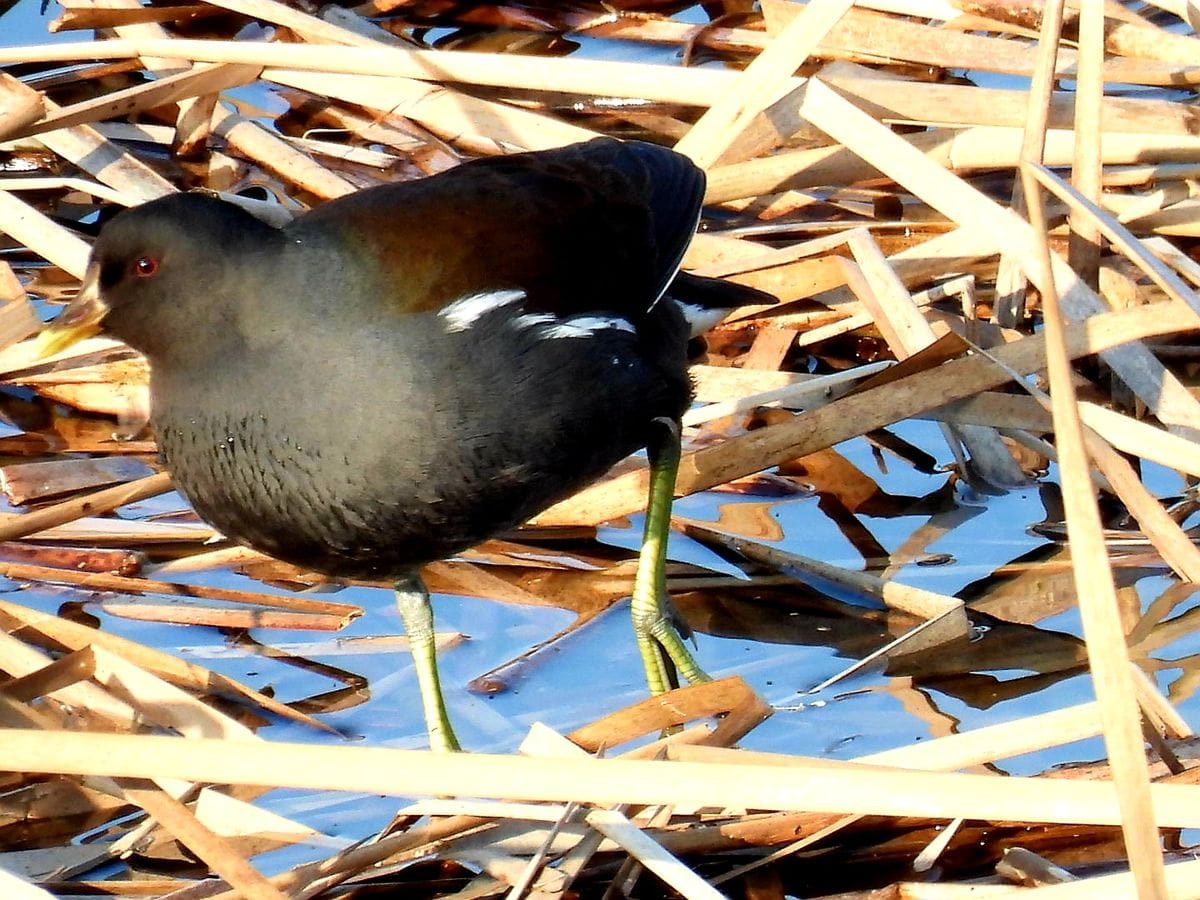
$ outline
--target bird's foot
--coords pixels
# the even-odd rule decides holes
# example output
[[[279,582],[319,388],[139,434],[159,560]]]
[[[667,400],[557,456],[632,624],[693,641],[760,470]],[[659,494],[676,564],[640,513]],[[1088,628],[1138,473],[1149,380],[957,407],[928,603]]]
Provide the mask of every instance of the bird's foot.
[[[659,597],[640,598],[635,594],[633,601],[633,623],[636,640],[642,659],[650,692],[655,695],[666,692],[677,685],[680,677],[688,683],[693,684],[710,681],[710,677],[697,663],[671,617],[663,611],[664,605]]]

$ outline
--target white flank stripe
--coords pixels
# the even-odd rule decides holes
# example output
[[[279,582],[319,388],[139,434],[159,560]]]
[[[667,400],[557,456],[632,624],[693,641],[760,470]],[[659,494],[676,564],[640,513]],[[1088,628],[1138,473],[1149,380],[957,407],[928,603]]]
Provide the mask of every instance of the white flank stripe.
[[[557,321],[555,316],[545,313],[527,313],[512,320],[511,324],[514,329],[522,330],[552,322]]]
[[[603,330],[620,330],[632,333],[636,333],[632,324],[623,318],[612,316],[580,316],[564,320],[556,324],[543,329],[544,336],[551,339],[560,338],[592,337],[596,332]]]
[[[477,321],[488,313],[524,299],[525,295],[524,291],[517,289],[505,289],[495,291],[470,295],[450,303],[437,313],[447,321],[445,330],[449,333],[465,331]]]

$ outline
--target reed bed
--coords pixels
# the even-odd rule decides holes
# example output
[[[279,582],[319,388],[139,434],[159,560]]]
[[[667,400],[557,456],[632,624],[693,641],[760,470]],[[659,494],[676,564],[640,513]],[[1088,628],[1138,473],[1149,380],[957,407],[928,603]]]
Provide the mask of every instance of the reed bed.
[[[1191,384],[1200,325],[1195,87],[1200,81],[1194,5],[1005,0],[728,1],[704,25],[669,15],[690,4],[461,4],[370,0],[358,6],[320,8],[301,0],[209,0],[185,5],[65,0],[51,31],[97,30],[94,38],[0,47],[0,378],[87,414],[0,440],[0,487],[20,510],[0,515],[0,576],[85,592],[109,616],[241,628],[337,632],[362,611],[352,603],[195,585],[183,576],[215,566],[305,588],[320,580],[237,547],[195,520],[143,521],[113,518],[112,510],[171,489],[153,458],[144,364],[124,346],[99,337],[46,361],[32,357],[44,302],[69,295],[83,273],[93,213],[203,187],[285,219],[298,210],[373,184],[430,174],[473,157],[570,144],[602,134],[653,140],[685,152],[708,172],[707,227],[696,237],[684,267],[773,293],[779,305],[740,311],[709,336],[690,413],[679,495],[709,489],[773,495],[833,464],[832,446],[914,417],[937,420],[958,463],[956,478],[978,489],[1004,492],[1052,458],[1059,464],[1068,549],[1017,574],[1016,588],[974,608],[1016,623],[1037,620],[1018,596],[1023,576],[1073,580],[1087,643],[1061,666],[1089,664],[1096,701],[840,762],[736,749],[772,709],[737,677],[691,687],[598,718],[567,736],[536,726],[515,755],[445,755],[323,741],[265,741],[248,722],[284,717],[317,732],[332,730],[311,709],[282,701],[193,662],[57,615],[0,598],[0,776],[6,849],[0,853],[4,897],[132,896],[186,898],[369,896],[399,890],[428,896],[1200,897],[1200,865],[1171,836],[1200,824],[1192,730],[1130,655],[1164,637],[1166,615],[1129,620],[1115,575],[1128,566],[1158,567],[1174,580],[1161,604],[1167,612],[1200,581],[1200,553],[1182,523],[1191,507],[1169,508],[1142,483],[1141,463],[1200,475],[1200,403]],[[627,595],[633,564],[587,543],[596,526],[642,509],[648,472],[634,463],[556,506],[519,532],[424,573],[432,590],[565,607],[578,615],[569,633]],[[780,549],[768,518],[733,514],[715,524],[675,517],[687,534],[738,560],[763,591],[812,580],[876,598],[906,625],[861,655],[863,663],[921,652],[970,654],[972,615],[961,599]],[[353,843],[331,839],[253,802],[267,789],[356,792],[398,798],[393,825]],[[1020,778],[986,768],[1000,760],[1102,734],[1108,762]],[[1137,521],[1138,547],[1121,549],[1102,526],[1096,496],[1118,503]],[[289,843],[324,847],[322,859],[267,876],[256,856]],[[132,879],[122,861],[169,847],[189,864]],[[729,585],[708,572],[676,564],[669,579],[676,594]],[[616,61],[607,47],[639,44],[662,62]],[[541,549],[547,541],[572,541],[578,566]],[[483,690],[501,685],[526,657],[479,679]],[[281,115],[253,108],[255,97],[287,106]],[[336,702],[353,704],[358,685],[348,683]]]

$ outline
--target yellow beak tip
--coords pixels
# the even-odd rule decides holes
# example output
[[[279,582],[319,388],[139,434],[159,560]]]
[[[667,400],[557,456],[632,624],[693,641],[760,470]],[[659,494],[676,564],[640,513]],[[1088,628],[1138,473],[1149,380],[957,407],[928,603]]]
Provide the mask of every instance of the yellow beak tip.
[[[45,359],[66,349],[78,342],[94,334],[99,330],[96,326],[79,325],[62,327],[52,324],[46,328],[33,340],[33,353],[36,360]]]

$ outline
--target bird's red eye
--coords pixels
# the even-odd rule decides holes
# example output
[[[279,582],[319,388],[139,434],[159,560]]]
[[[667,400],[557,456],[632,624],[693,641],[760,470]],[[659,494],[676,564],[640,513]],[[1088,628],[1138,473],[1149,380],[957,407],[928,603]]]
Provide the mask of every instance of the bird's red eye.
[[[142,277],[149,277],[154,275],[158,271],[159,263],[155,257],[144,256],[135,260],[133,268],[137,276]]]

